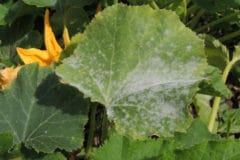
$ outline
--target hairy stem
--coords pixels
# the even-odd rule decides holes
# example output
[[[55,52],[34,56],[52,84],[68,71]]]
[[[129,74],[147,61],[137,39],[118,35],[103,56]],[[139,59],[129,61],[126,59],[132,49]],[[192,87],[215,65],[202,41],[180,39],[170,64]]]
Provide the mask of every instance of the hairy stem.
[[[88,134],[86,147],[85,152],[86,152],[85,159],[89,159],[90,154],[91,152],[93,141],[95,128],[96,122],[96,113],[98,104],[96,103],[95,103],[91,106],[90,113],[89,126],[89,130]]]
[[[213,102],[213,106],[211,111],[208,125],[208,128],[210,132],[213,132],[215,122],[217,115],[217,114],[219,107],[221,99],[220,97],[215,97]],[[240,57],[233,57],[233,58],[227,65],[224,70],[222,77],[222,79],[224,82],[225,83],[227,79],[229,73],[235,63],[239,60],[240,60]]]

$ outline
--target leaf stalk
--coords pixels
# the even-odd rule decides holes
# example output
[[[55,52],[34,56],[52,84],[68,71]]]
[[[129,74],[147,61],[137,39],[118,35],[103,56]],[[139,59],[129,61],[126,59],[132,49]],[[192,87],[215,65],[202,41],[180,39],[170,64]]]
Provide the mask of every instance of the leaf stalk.
[[[95,129],[96,123],[96,116],[97,108],[98,104],[96,103],[95,103],[91,106],[90,113],[90,117],[89,121],[90,121],[88,133],[87,142],[85,151],[86,155],[85,153],[85,158],[86,160],[89,159],[92,148],[93,141]]]
[[[215,97],[213,102],[213,106],[211,111],[208,125],[208,128],[210,132],[213,132],[215,122],[217,115],[217,114],[221,100],[221,97]],[[233,57],[233,59],[229,62],[225,68],[222,76],[222,80],[223,80],[225,84],[230,71],[235,63],[240,60],[240,58],[238,55],[237,57]]]

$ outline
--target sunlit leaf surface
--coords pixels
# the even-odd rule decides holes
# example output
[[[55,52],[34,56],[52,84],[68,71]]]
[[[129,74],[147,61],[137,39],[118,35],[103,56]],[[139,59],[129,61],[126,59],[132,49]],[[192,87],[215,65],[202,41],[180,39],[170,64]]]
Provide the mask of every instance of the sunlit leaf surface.
[[[135,7],[129,7],[122,5],[116,5],[108,8],[96,16],[81,38],[78,46],[75,50],[74,55],[66,59],[57,69],[57,74],[66,82],[76,87],[93,101],[99,102],[106,107],[109,118],[115,122],[117,131],[123,134],[129,134],[137,138],[141,138],[155,134],[167,136],[171,135],[173,131],[182,131],[188,126],[190,118],[187,112],[187,106],[191,101],[192,96],[197,90],[197,85],[203,78],[203,73],[206,65],[206,61],[204,55],[203,42],[190,30],[181,23],[175,13],[165,10],[154,10],[147,6]]]

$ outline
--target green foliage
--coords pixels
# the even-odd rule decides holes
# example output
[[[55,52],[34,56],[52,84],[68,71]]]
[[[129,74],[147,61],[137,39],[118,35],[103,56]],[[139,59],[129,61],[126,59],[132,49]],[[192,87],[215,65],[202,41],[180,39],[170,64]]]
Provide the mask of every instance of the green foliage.
[[[134,140],[128,137],[114,135],[101,147],[95,150],[92,155],[92,159],[97,160],[109,160],[113,159],[120,160],[141,160],[145,159],[164,160],[175,160],[179,159],[192,160],[199,159],[213,160],[211,159],[217,160],[222,159],[237,160],[240,154],[240,153],[237,149],[240,145],[240,141],[228,140],[223,140],[216,136],[209,133],[207,128],[200,120],[196,120],[191,126],[186,133],[177,133],[174,138],[164,139],[149,139],[144,141],[140,141]]]
[[[29,65],[23,67],[18,75],[16,81],[11,84],[10,88],[0,92],[0,117],[1,125],[0,132],[10,131],[14,133],[14,144],[24,143],[27,147],[31,147],[38,151],[48,152],[52,152],[57,148],[63,148],[69,151],[81,145],[83,141],[83,129],[87,119],[87,110],[88,104],[75,89],[59,83],[57,78],[49,68],[40,68],[35,64]]]
[[[240,20],[240,0],[100,0],[0,0],[0,69],[12,66],[23,65],[16,79],[11,82],[8,88],[0,90],[0,160],[75,160],[79,159],[108,160],[176,160],[201,160],[238,160],[240,156],[239,148],[240,120],[239,102],[240,68],[239,62],[240,58]],[[36,64],[24,65],[16,51],[16,47],[46,49],[43,40],[49,36],[44,34],[44,12],[47,7],[50,12],[50,20],[52,28],[58,42],[63,49],[60,56],[60,61],[52,64],[47,67],[41,67]],[[67,47],[62,44],[64,40],[62,36],[64,25],[68,29],[71,40]],[[0,86],[6,78],[11,76],[0,70]]]
[[[222,75],[221,71],[217,68],[209,65],[207,69],[206,70],[206,79],[201,82],[199,86],[200,88],[201,89],[197,92],[204,94],[215,96],[218,96],[226,98],[230,98],[232,95],[231,91],[229,90],[225,84],[222,79]]]
[[[107,9],[93,20],[80,40],[79,44],[75,51],[74,55],[64,61],[57,69],[57,73],[66,82],[76,87],[92,100],[100,103],[106,106],[108,115],[110,119],[114,120],[118,132],[124,134],[129,134],[135,137],[144,137],[149,136],[154,133],[169,136],[174,131],[181,131],[189,125],[189,117],[186,113],[186,107],[190,102],[193,95],[197,89],[197,84],[203,79],[202,75],[206,65],[204,57],[202,41],[192,32],[183,26],[176,15],[172,12],[164,10],[160,11],[155,11],[146,6],[140,7],[129,7],[117,5]],[[181,41],[173,41],[179,37],[181,37]],[[191,48],[198,48],[195,52]],[[167,44],[172,47],[166,48]],[[178,52],[180,50],[185,52]]]
[[[6,24],[5,19],[4,19],[8,12],[8,8],[1,4],[0,5],[0,25],[5,25]]]
[[[218,68],[222,71],[223,71],[229,61],[229,52],[227,48],[218,40],[211,36],[207,35],[202,35],[203,40],[204,38],[205,46],[205,53],[207,57],[208,63],[209,64]]]
[[[238,0],[207,0],[209,1],[201,0],[193,0],[194,4],[195,3],[204,9],[204,10],[208,12],[212,12],[227,11],[232,9],[233,8],[239,9],[240,3],[240,1]]]
[[[240,109],[232,109],[226,108],[229,106],[222,106],[222,108],[220,112],[220,115],[219,115],[221,118],[221,123],[219,123],[219,127],[218,131],[222,133],[224,133],[230,135],[235,134],[240,132]]]

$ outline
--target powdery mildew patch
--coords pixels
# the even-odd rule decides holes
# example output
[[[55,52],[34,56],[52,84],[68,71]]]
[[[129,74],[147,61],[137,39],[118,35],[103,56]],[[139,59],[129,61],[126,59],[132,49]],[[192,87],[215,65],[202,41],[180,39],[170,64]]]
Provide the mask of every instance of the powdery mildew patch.
[[[129,7],[120,5],[116,5],[105,10],[94,19],[87,29],[73,56],[63,62],[65,63],[57,70],[58,75],[64,78],[65,81],[75,86],[88,97],[106,106],[109,118],[115,122],[117,130],[121,133],[141,137],[149,136],[154,133],[167,136],[176,131],[181,131],[188,126],[189,117],[186,113],[186,108],[197,89],[197,84],[203,79],[202,75],[206,64],[203,49],[203,42],[191,31],[184,26],[173,12],[164,10],[159,11],[153,10],[147,6],[141,7]],[[68,72],[65,68],[69,68]]]

